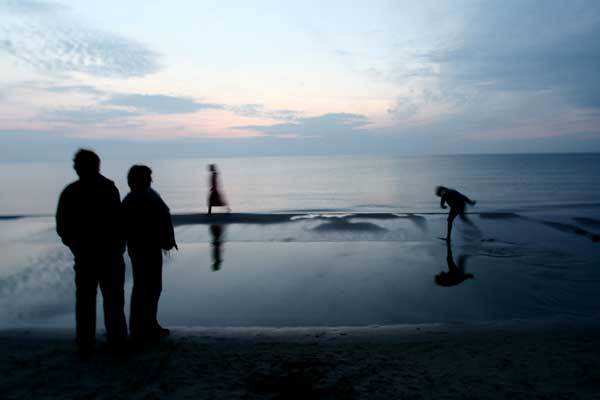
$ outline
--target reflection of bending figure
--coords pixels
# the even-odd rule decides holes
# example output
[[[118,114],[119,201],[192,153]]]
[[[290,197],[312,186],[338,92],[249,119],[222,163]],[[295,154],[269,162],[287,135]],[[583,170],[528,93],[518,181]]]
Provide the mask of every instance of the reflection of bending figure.
[[[435,283],[441,286],[448,287],[457,285],[468,279],[473,279],[475,275],[465,272],[465,267],[468,256],[466,255],[460,255],[458,259],[458,265],[454,262],[450,243],[447,242],[447,259],[448,272],[441,272],[435,276]]]
[[[213,260],[212,268],[214,272],[219,270],[223,260],[222,257],[222,237],[224,229],[223,225],[215,224],[210,224],[210,231],[212,238],[211,244],[212,246],[212,262]]]

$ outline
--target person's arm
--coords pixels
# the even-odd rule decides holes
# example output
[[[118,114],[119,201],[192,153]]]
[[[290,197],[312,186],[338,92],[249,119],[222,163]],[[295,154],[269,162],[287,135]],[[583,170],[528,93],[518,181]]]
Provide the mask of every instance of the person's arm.
[[[445,205],[446,200],[446,196],[444,195],[441,196],[440,204],[440,208],[444,209],[448,208]]]
[[[476,203],[476,201],[472,200],[463,194],[461,194],[464,200],[465,201],[469,204],[471,205],[475,205]]]
[[[124,217],[125,215],[121,201],[119,192],[116,186],[113,184],[111,192],[111,202],[113,207],[115,220],[114,220],[116,229],[115,236],[115,240],[119,250],[120,254],[124,254],[126,247],[126,237],[125,230],[126,226]]]
[[[169,208],[159,196],[161,213],[161,224],[165,241],[162,245],[164,250],[170,250],[174,248],[178,251],[178,247],[176,243],[173,224],[172,223],[172,219]]]
[[[63,243],[70,248],[73,249],[74,244],[72,236],[72,232],[71,219],[69,211],[70,207],[69,202],[69,195],[66,189],[60,195],[56,213],[56,230]]]

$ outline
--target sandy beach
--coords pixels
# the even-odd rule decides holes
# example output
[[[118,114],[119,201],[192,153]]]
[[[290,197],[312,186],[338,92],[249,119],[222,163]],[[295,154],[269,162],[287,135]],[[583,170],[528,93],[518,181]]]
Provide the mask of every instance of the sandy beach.
[[[596,322],[568,320],[537,321],[516,321],[500,323],[448,324],[347,328],[175,328],[172,336],[157,344],[121,357],[111,356],[100,351],[93,359],[82,361],[77,358],[72,340],[72,333],[65,330],[9,330],[0,332],[0,390],[4,399],[215,399],[236,398],[259,399],[597,399],[600,395],[600,327]]]

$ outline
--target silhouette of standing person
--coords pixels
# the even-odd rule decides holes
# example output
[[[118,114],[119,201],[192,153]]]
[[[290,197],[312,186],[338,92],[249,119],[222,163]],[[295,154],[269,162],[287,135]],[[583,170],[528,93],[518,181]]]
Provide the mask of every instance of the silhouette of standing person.
[[[450,207],[449,215],[447,219],[447,233],[446,240],[451,241],[452,226],[454,220],[458,215],[464,221],[470,224],[472,223],[470,222],[464,213],[466,208],[466,204],[475,205],[477,202],[470,199],[461,193],[453,189],[450,189],[443,186],[438,186],[436,189],[436,195],[441,197],[440,206],[442,209],[446,209],[446,202]]]
[[[100,158],[91,150],[79,149],[74,158],[74,167],[79,179],[65,187],[60,196],[56,214],[56,229],[64,244],[69,247],[74,256],[74,262],[76,293],[76,340],[80,354],[88,355],[95,349],[97,288],[99,285],[103,298],[104,320],[109,346],[115,350],[121,350],[127,338],[127,328],[124,313],[124,291],[125,267],[123,256],[125,245],[122,229],[120,195],[114,183],[100,174]]]
[[[464,255],[461,255],[458,260],[458,266],[454,261],[452,253],[451,244],[447,242],[447,259],[448,272],[441,272],[435,276],[435,283],[441,286],[446,287],[455,286],[463,282],[468,279],[473,279],[475,275],[465,272],[466,262],[468,256]]]
[[[162,250],[167,251],[177,247],[169,209],[157,192],[151,188],[151,169],[144,165],[135,165],[130,168],[128,175],[128,185],[132,191],[123,199],[123,209],[125,225],[125,234],[128,252],[131,260],[133,273],[133,287],[131,299],[130,320],[130,331],[132,339],[141,341],[151,339],[155,339],[169,335],[170,331],[160,326],[157,320],[158,304],[162,289]]]
[[[229,213],[231,211],[224,197],[221,193],[219,189],[218,180],[218,173],[215,164],[209,164],[208,169],[210,173],[210,186],[208,200],[208,215],[212,215],[212,207],[227,207]]]

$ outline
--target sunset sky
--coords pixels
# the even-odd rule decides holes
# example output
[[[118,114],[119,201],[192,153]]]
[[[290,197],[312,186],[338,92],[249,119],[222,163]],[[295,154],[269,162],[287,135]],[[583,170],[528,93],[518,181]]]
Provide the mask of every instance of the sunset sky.
[[[0,161],[59,159],[79,145],[101,149],[106,156],[125,157],[133,150],[148,157],[174,158],[210,155],[415,154],[600,151],[600,2],[596,1],[299,1],[70,1],[0,0]]]

